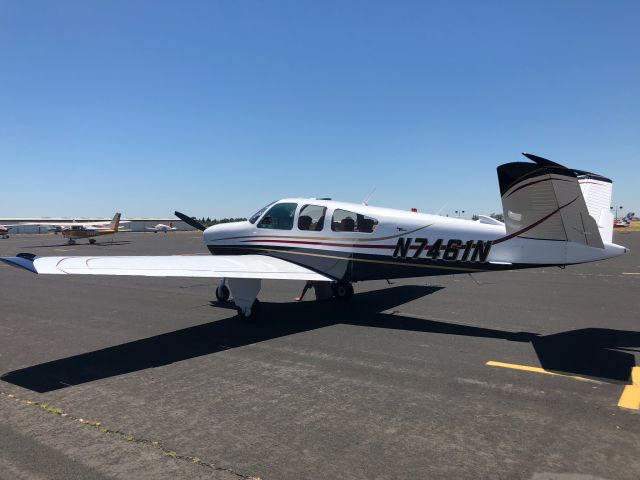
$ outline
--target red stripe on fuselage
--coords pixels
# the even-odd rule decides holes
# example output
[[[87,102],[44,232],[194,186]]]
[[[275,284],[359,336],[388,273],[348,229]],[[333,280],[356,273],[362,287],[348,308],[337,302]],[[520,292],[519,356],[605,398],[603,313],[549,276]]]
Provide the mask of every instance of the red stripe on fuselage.
[[[571,201],[566,204],[559,207],[555,210],[549,214],[525,228],[504,237],[494,240],[493,243],[495,245],[511,239],[521,234],[526,232],[540,224],[545,221],[556,213],[557,213],[563,208],[571,204],[577,200],[581,196],[579,195]]]
[[[329,246],[350,248],[389,249],[395,249],[398,244],[381,245],[359,244],[348,244],[327,242],[292,240],[245,240],[240,243],[273,243],[296,244],[319,246]],[[451,248],[463,249],[467,247],[466,243],[462,243],[464,244],[451,246]],[[412,250],[417,250],[420,245],[413,244],[408,248]],[[446,250],[447,246],[444,244],[439,248],[442,250]],[[427,244],[424,248],[429,248],[434,244]],[[473,243],[469,248],[474,248],[477,244]]]

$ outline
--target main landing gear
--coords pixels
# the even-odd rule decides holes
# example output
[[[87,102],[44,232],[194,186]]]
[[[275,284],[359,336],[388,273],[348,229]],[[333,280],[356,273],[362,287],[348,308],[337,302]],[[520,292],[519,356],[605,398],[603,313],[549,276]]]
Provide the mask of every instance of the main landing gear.
[[[235,278],[231,278],[227,279],[223,278],[215,291],[215,295],[218,302],[227,302],[233,293],[233,301],[239,317],[244,320],[250,322],[257,321],[261,313],[261,304],[257,297],[261,287],[261,279]],[[346,281],[339,281],[330,284],[327,282],[308,282],[305,286],[303,293],[297,300],[301,300],[307,290],[313,286],[316,292],[316,297],[318,300],[334,298],[338,302],[347,302],[352,298],[354,291],[352,284]]]
[[[239,317],[246,321],[256,321],[260,315],[261,306],[257,296],[261,288],[261,279],[233,278],[228,279],[223,278],[216,289],[215,294],[217,300],[221,302],[227,302],[232,294],[235,307]]]
[[[221,302],[225,302],[229,300],[230,296],[230,291],[228,287],[223,283],[217,287],[215,293],[216,299]]]
[[[95,245],[96,241],[95,239],[89,239],[88,242],[89,240],[89,244],[93,245],[94,243]]]
[[[344,281],[338,281],[332,285],[333,293],[334,298],[339,301],[345,302],[351,299],[354,293],[353,287],[351,283]]]

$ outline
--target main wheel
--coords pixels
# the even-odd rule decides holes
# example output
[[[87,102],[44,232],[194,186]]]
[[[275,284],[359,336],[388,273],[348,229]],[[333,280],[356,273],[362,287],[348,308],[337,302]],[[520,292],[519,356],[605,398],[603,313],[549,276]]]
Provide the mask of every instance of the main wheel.
[[[216,298],[219,301],[224,302],[228,301],[228,300],[230,296],[230,292],[229,288],[225,285],[224,284],[217,287],[215,292]]]
[[[236,307],[237,312],[241,319],[247,322],[256,322],[260,318],[261,310],[261,305],[259,300],[255,299],[251,307],[249,312],[247,312],[240,307]]]
[[[354,291],[351,283],[344,281],[340,281],[334,284],[333,289],[334,296],[337,300],[342,301],[346,301],[350,300],[353,295]]]
[[[94,244],[96,243],[96,240],[94,239],[89,239],[89,244],[93,245]]]

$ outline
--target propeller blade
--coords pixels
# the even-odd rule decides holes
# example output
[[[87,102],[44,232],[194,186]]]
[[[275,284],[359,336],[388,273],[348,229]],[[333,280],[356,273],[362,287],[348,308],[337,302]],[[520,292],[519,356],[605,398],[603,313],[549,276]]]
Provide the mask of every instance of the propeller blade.
[[[202,224],[196,220],[180,212],[176,211],[174,213],[176,217],[177,217],[189,225],[201,231],[204,231],[207,227]]]

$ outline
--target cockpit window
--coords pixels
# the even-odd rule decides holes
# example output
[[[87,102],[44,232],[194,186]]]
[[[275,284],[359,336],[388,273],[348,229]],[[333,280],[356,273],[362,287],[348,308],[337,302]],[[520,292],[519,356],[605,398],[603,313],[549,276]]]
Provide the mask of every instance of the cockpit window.
[[[250,217],[249,222],[253,224],[255,223],[268,208],[276,202],[272,202],[262,208]]]
[[[371,233],[378,227],[378,220],[353,212],[337,209],[336,209],[333,214],[331,226],[333,231],[346,232],[350,232]]]
[[[314,205],[305,205],[301,208],[298,220],[298,230],[317,231],[322,231],[324,224],[325,216],[327,208],[325,207]]]
[[[264,215],[258,224],[258,228],[263,228],[285,230],[291,230],[293,227],[294,219],[294,215],[297,208],[297,203],[278,203],[270,208]]]

